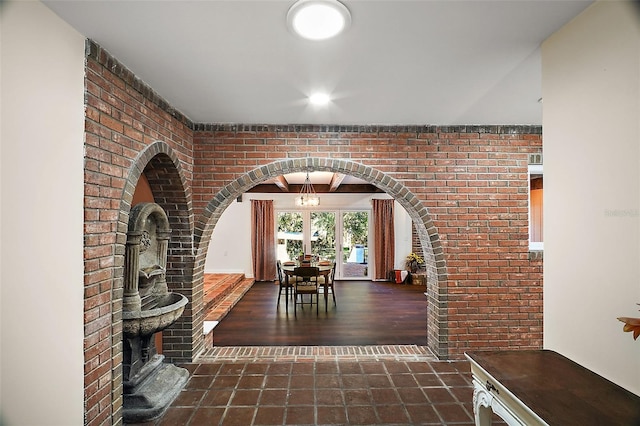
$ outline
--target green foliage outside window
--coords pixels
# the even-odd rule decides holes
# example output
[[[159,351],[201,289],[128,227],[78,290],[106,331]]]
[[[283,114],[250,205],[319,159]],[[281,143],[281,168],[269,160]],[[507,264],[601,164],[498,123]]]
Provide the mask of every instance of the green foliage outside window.
[[[290,212],[286,213],[282,213],[278,214],[278,224],[277,229],[280,231],[295,233],[302,233],[303,229],[303,218],[301,213],[297,212]],[[289,259],[296,259],[302,252],[302,240],[288,240],[287,243],[286,249]]]
[[[351,235],[351,245],[355,245],[359,244],[366,245],[368,244],[368,212],[345,212],[343,218],[343,226],[345,230],[345,234]]]
[[[322,259],[335,260],[336,236],[335,232],[336,224],[336,213],[319,211],[311,213],[312,224],[311,228],[315,230],[314,241],[312,245],[312,254]],[[368,245],[368,212],[344,212],[343,217],[343,223],[345,239],[344,255],[347,256],[351,248],[356,245]],[[277,228],[279,232],[297,233],[301,234],[303,230],[303,215],[299,212],[282,212],[277,215]],[[286,251],[289,259],[297,259],[299,255],[303,254],[303,244],[302,240],[288,239],[286,243]]]
[[[335,231],[336,226],[335,221],[336,216],[334,212],[311,212],[312,229],[316,230],[315,234],[312,236],[316,238],[312,245],[312,254],[318,256],[319,259],[324,259],[334,261],[335,257],[336,238]]]

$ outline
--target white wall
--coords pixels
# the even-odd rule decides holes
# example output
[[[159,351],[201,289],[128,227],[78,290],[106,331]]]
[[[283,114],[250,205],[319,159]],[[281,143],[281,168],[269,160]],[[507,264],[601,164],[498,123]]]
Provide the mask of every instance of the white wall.
[[[243,202],[239,203],[235,201],[226,209],[220,218],[212,235],[205,265],[205,273],[243,273],[248,277],[253,277],[253,269],[251,259],[250,221],[251,199],[273,199],[275,210],[282,209],[296,209],[293,195],[278,193],[269,194],[247,193],[243,195]],[[396,268],[404,268],[404,259],[411,251],[411,238],[412,222],[405,210],[396,202],[395,207],[395,220]],[[371,209],[371,198],[392,198],[385,194],[320,194],[321,204],[321,209]]]
[[[83,372],[83,113],[84,38],[38,1],[3,2],[1,6],[1,122],[0,181],[1,194],[0,233],[0,291],[1,339],[0,362],[0,423],[11,425],[81,425],[84,417]]]
[[[543,43],[543,127],[545,180],[544,207],[544,346],[559,352],[635,393],[640,393],[640,341],[633,341],[631,334],[622,332],[623,324],[615,319],[620,316],[640,317],[636,303],[640,303],[640,44],[639,13],[629,3],[604,1],[596,3]]]

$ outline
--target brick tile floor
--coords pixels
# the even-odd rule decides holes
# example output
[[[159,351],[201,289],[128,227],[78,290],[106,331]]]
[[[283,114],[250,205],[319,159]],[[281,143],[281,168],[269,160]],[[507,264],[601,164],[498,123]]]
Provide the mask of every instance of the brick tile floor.
[[[183,365],[192,373],[185,388],[161,418],[144,426],[186,425],[375,425],[473,425],[472,394],[469,365],[466,361],[440,362],[428,355],[406,354],[404,348],[399,348],[374,349],[371,353],[338,355],[326,348],[315,348],[314,355],[309,355],[308,348],[299,348],[295,354],[279,352],[281,356],[257,356],[255,349],[243,351],[243,356],[206,356],[191,364]]]

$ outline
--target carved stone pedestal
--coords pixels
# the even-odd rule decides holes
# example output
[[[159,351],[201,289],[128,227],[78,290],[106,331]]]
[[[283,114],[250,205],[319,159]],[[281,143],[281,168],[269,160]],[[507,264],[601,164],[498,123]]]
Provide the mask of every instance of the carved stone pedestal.
[[[123,405],[123,419],[125,423],[140,423],[152,420],[162,415],[180,393],[188,379],[189,373],[186,369],[170,364],[163,363],[164,356],[156,355],[130,380],[124,382]]]

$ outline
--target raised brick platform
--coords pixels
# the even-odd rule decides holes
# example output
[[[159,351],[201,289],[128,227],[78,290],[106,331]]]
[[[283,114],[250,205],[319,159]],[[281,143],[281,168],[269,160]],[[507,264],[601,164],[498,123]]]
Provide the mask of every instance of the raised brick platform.
[[[204,301],[205,312],[204,325],[205,345],[209,347],[213,347],[213,331],[215,327],[228,313],[237,303],[251,287],[255,281],[253,278],[246,278],[244,274],[205,274],[204,281]]]

